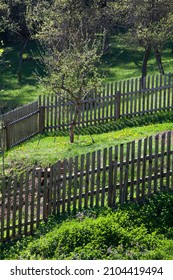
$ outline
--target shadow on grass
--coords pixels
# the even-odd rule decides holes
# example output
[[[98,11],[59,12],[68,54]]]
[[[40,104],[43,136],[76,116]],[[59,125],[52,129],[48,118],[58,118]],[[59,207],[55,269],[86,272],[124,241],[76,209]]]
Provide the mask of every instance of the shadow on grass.
[[[22,68],[22,80],[20,84],[17,79],[18,59],[18,44],[5,44],[4,51],[3,62],[0,69],[0,105],[2,114],[19,106],[27,103],[33,100],[33,97],[37,89],[38,85],[38,81],[36,75],[35,76],[36,70],[41,76],[42,74],[41,68],[37,60],[33,58],[33,52],[37,49],[36,42],[29,42],[26,50],[24,54],[24,58]]]

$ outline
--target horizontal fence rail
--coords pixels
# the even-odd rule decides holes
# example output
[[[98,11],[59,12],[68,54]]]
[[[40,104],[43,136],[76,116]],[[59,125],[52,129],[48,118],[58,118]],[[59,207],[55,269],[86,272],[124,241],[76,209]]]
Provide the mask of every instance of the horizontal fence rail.
[[[39,225],[40,221],[46,220],[51,213],[58,215],[69,212],[75,212],[86,208],[93,207],[108,206],[113,208],[120,204],[127,202],[138,202],[143,201],[152,194],[164,191],[173,190],[173,133],[169,130],[168,132],[136,141],[133,141],[83,155],[57,162],[47,169],[36,168],[31,171],[23,172],[20,176],[8,177],[3,177],[0,182],[0,227],[1,233],[0,240],[1,242],[22,236],[32,234]]]
[[[173,80],[171,74],[164,75],[149,76],[141,82],[141,78],[105,84],[100,92],[94,92],[87,95],[85,100],[82,101],[80,105],[80,110],[76,124],[77,127],[87,127],[85,126],[100,124],[111,121],[115,121],[124,117],[130,117],[163,111],[168,111],[173,109]],[[0,116],[0,127],[1,139],[3,137],[4,147],[8,149],[22,142],[35,135],[44,131],[55,131],[68,129],[74,117],[74,104],[59,97],[60,96],[41,96],[38,101],[32,103],[18,108],[10,112]]]

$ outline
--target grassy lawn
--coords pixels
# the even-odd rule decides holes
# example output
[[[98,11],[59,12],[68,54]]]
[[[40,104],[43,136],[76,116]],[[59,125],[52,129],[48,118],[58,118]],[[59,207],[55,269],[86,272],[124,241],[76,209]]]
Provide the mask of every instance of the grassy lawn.
[[[0,105],[2,113],[32,101],[38,98],[38,95],[45,93],[46,91],[42,85],[38,83],[36,72],[37,70],[41,74],[41,69],[38,63],[36,51],[36,46],[34,42],[29,42],[24,57],[22,81],[21,85],[17,81],[16,75],[18,64],[18,58],[17,45],[6,44],[4,47],[3,57],[4,55],[4,62],[1,66],[0,73]],[[120,37],[113,37],[110,42],[110,47],[108,52],[104,54],[102,59],[101,70],[103,74],[103,82],[123,80],[141,76],[141,68],[143,56],[143,49],[132,46],[128,47],[120,40]],[[173,57],[171,53],[171,49],[168,43],[163,50],[163,64],[165,73],[172,72],[173,61]],[[154,56],[151,54],[148,66],[148,74],[159,74]],[[27,59],[31,57],[33,59]]]
[[[69,144],[69,136],[37,136],[29,141],[19,146],[12,149],[5,153],[5,164],[6,174],[15,174],[22,171],[26,168],[31,168],[34,166],[40,166],[44,167],[49,165],[61,159],[66,158],[72,157],[90,152],[108,147],[114,146],[118,144],[140,139],[161,132],[169,130],[173,130],[173,123],[164,123],[160,124],[156,124],[140,127],[126,128],[119,131],[114,131],[106,133],[100,134],[93,134],[92,136],[94,143],[89,135],[85,135],[77,136],[74,144]],[[0,171],[2,174],[2,159],[0,162]]]
[[[129,79],[141,76],[141,71],[144,49],[140,47],[130,46],[125,45],[122,39],[122,35],[116,37],[112,37],[110,43],[110,47],[108,52],[103,56],[102,61],[103,62],[101,67],[105,76],[105,81],[116,81]],[[162,54],[162,61],[165,73],[172,72],[173,66],[173,56],[171,52],[171,44],[167,43],[163,49]],[[150,57],[148,63],[148,75],[159,74],[157,65],[156,60],[153,53],[151,51]]]
[[[38,95],[42,94],[43,88],[38,82],[36,75],[36,68],[38,72],[40,70],[36,60],[32,59],[28,59],[28,57],[33,57],[32,49],[34,51],[36,47],[33,42],[29,42],[26,51],[23,56],[24,60],[22,68],[22,82],[18,83],[17,79],[18,57],[17,44],[6,44],[4,47],[3,58],[4,56],[4,63],[1,64],[0,73],[0,106],[3,113],[7,111],[11,110],[21,105],[23,105],[33,101],[38,98]]]

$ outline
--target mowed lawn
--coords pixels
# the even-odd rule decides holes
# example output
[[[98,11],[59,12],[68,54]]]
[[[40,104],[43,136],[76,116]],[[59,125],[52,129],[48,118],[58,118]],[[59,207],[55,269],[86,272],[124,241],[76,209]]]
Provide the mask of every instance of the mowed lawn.
[[[140,127],[126,128],[118,131],[114,131],[106,133],[100,134],[95,134],[91,136],[87,135],[75,136],[75,144],[69,144],[69,136],[53,136],[39,135],[35,137],[29,141],[6,152],[5,153],[5,171],[6,175],[11,174],[16,174],[23,171],[27,168],[32,169],[34,166],[45,167],[50,165],[61,159],[68,158],[94,151],[108,147],[114,146],[118,144],[140,139],[152,135],[169,130],[173,130],[173,123],[164,123],[160,124],[156,124]],[[2,156],[1,154],[0,163],[0,172],[2,175]]]

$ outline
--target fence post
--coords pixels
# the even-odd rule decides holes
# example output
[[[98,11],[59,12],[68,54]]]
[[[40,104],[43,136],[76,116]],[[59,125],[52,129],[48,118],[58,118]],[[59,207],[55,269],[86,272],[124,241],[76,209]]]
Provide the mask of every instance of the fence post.
[[[116,119],[117,121],[120,117],[120,110],[121,102],[120,104],[121,100],[121,93],[122,92],[118,91],[116,93]]]
[[[11,137],[10,136],[11,132],[10,134],[10,121],[7,120],[5,123],[6,135],[6,148],[9,149],[11,145],[10,140]]]
[[[43,132],[45,127],[44,128],[45,114],[45,110],[44,106],[40,106],[39,109],[39,133],[42,133]]]

